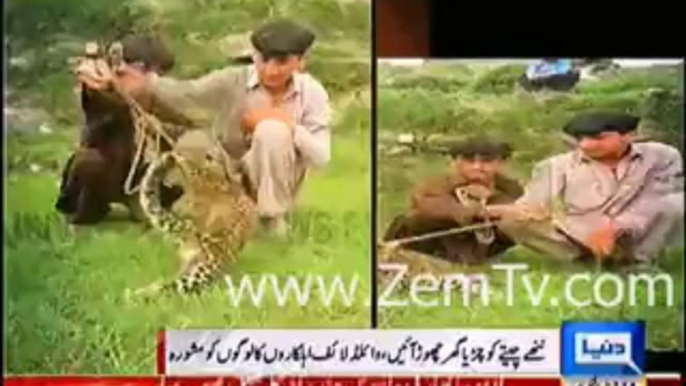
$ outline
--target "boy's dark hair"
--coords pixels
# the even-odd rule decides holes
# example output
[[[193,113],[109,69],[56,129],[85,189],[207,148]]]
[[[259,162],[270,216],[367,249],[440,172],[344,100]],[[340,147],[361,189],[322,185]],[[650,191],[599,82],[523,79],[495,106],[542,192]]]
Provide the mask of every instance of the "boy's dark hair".
[[[454,143],[449,149],[449,153],[452,159],[458,158],[473,159],[477,157],[489,160],[508,160],[512,154],[512,147],[508,143],[483,137],[475,137]]]
[[[126,63],[142,62],[147,70],[153,70],[164,73],[173,68],[175,61],[174,55],[169,51],[161,39],[157,36],[146,34],[131,34],[122,38],[120,41],[123,47],[123,58]]]

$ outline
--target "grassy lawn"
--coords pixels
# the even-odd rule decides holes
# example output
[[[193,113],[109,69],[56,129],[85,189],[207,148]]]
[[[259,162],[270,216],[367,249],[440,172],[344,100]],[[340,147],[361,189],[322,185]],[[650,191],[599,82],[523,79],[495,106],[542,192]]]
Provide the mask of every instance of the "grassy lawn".
[[[442,64],[435,63],[416,68],[379,66],[378,128],[381,147],[378,160],[378,229],[381,234],[393,217],[409,206],[408,194],[413,185],[424,178],[446,172],[448,157],[427,151],[398,151],[393,142],[398,133],[412,133],[419,137],[431,134],[459,137],[475,133],[487,133],[510,141],[516,149],[507,172],[525,183],[534,162],[567,149],[558,136],[562,124],[578,110],[588,107],[614,107],[639,113],[648,118],[644,133],[676,145],[680,143],[679,108],[684,96],[677,93],[684,75],[674,69],[646,71],[634,70],[593,82],[582,82],[575,92],[565,94],[545,93],[534,96],[514,89],[513,82],[523,68],[516,66],[492,68],[476,65]],[[539,307],[531,304],[520,272],[515,277],[512,302],[508,301],[508,285],[505,272],[492,270],[490,266],[470,267],[467,271],[489,275],[490,304],[483,304],[475,294],[468,305],[463,302],[461,291],[455,290],[448,299],[444,296],[420,295],[419,300],[438,302],[434,306],[384,307],[379,310],[379,323],[381,328],[514,327],[519,328],[558,327],[563,320],[614,320],[643,319],[647,321],[650,349],[675,349],[681,346],[684,276],[684,250],[670,250],[659,258],[660,268],[671,275],[674,295],[673,306],[666,305],[666,287],[658,287],[655,306],[649,306],[645,286],[637,286],[635,305],[630,305],[628,283],[623,289],[624,301],[610,308],[594,303],[581,308],[565,301],[566,283],[571,273],[590,273],[589,283],[595,283],[605,273],[593,265],[588,266],[552,261],[544,256],[517,246],[499,258],[498,263],[520,263],[528,265],[527,273],[531,292],[536,295],[541,285],[546,285]],[[573,295],[580,300],[593,299],[593,285],[580,281],[574,288]],[[661,88],[674,98],[658,103],[649,94],[650,88]],[[601,301],[614,299],[616,288],[611,282],[600,287]],[[407,292],[399,292],[391,300],[410,301]]]
[[[9,76],[13,92],[10,103],[49,112],[48,130],[39,131],[36,122],[10,130],[6,136],[8,171],[5,180],[5,278],[7,298],[6,370],[10,373],[68,374],[73,373],[148,374],[154,373],[156,332],[161,329],[202,328],[368,328],[370,323],[370,194],[369,3],[365,1],[340,2],[316,1],[291,2],[255,1],[185,1],[143,2],[134,0],[108,4],[97,1],[56,3],[38,2],[11,2],[12,12],[49,28],[59,28],[49,21],[58,8],[62,18],[63,37],[79,49],[84,40],[113,34],[100,23],[89,24],[88,12],[105,17],[116,14],[129,24],[141,27],[154,24],[168,40],[178,60],[173,76],[192,77],[227,64],[227,35],[243,33],[270,16],[294,16],[311,23],[319,34],[309,69],[330,91],[334,112],[333,157],[328,169],[313,171],[305,183],[290,239],[279,241],[262,236],[254,238],[230,272],[236,284],[245,275],[275,274],[280,279],[293,274],[302,284],[307,275],[340,276],[345,283],[357,283],[353,304],[348,305],[338,297],[327,307],[313,288],[310,302],[304,307],[292,299],[281,307],[270,292],[260,308],[246,302],[234,307],[221,284],[199,298],[165,298],[146,303],[128,301],[124,295],[127,288],[135,289],[161,278],[171,278],[179,266],[173,244],[159,233],[127,221],[124,210],[116,210],[103,224],[71,232],[53,207],[58,188],[59,173],[78,136],[78,111],[71,93],[72,82],[66,66],[49,67],[38,60],[49,54],[59,58],[55,63],[66,64],[72,52],[44,41],[44,35],[24,35],[21,22],[10,29],[14,55],[28,57],[29,67],[12,67]],[[346,63],[346,76],[341,76],[341,63]],[[39,73],[43,82],[30,82]]]
[[[366,302],[369,297],[369,189],[357,189],[369,185],[367,140],[342,136],[337,138],[332,166],[328,174],[315,175],[307,182],[300,209],[295,216],[292,239],[284,241],[257,239],[248,247],[232,270],[232,277],[238,281],[244,275],[273,274],[303,278],[309,274],[332,278],[337,275],[347,281],[358,280],[355,302],[350,307],[338,300],[328,307],[313,294],[313,300],[303,308],[292,300],[283,307],[277,305],[272,295],[260,308],[246,302],[236,307],[231,304],[222,285],[198,299],[167,298],[147,304],[129,303],[124,296],[125,289],[141,287],[158,278],[172,276],[178,267],[173,245],[158,233],[126,221],[123,214],[114,213],[107,223],[71,234],[52,207],[57,190],[55,173],[20,173],[9,175],[5,225],[8,328],[8,371],[15,373],[96,373],[145,374],[154,371],[154,332],[163,328],[229,328],[268,327],[279,328],[368,327],[370,315]],[[336,195],[339,190],[354,189],[358,194]],[[9,147],[12,153],[28,149]]]

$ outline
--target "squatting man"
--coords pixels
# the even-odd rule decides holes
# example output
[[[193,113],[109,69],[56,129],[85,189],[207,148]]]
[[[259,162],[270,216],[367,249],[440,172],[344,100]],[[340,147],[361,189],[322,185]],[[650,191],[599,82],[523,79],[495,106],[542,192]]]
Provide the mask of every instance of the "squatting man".
[[[194,80],[179,80],[142,71],[134,65],[123,64],[111,72],[96,77],[92,74],[81,74],[78,80],[95,90],[110,90],[114,79],[147,110],[162,120],[190,128],[195,134],[199,131],[218,139],[230,157],[242,160],[249,190],[257,202],[258,212],[267,228],[278,235],[285,235],[289,231],[288,214],[294,209],[296,198],[309,168],[326,166],[330,159],[330,112],[328,94],[319,81],[302,71],[305,66],[305,56],[315,39],[314,33],[306,27],[289,20],[277,20],[265,24],[251,35],[253,65],[245,67],[231,67],[215,71]]]
[[[412,194],[412,213],[396,219],[386,233],[386,240],[401,238],[453,227],[479,223],[487,219],[495,222],[495,233],[488,237],[465,233],[409,244],[409,248],[457,262],[478,263],[503,252],[513,243],[529,247],[551,257],[570,261],[586,258],[617,261],[641,268],[652,264],[664,247],[683,243],[683,205],[682,159],[678,149],[660,142],[635,142],[640,117],[609,110],[594,110],[579,113],[564,126],[563,132],[574,139],[575,147],[572,151],[550,157],[534,166],[530,183],[522,190],[500,174],[502,163],[509,154],[504,145],[486,140],[471,140],[458,145],[453,152],[453,166],[447,176],[421,184]],[[461,189],[463,196],[477,197],[482,206],[475,206],[459,194]]]
[[[504,218],[498,227],[517,243],[539,250],[549,256],[565,259],[574,259],[591,256],[601,259],[610,259],[643,267],[652,265],[664,247],[683,243],[683,229],[684,201],[682,156],[675,147],[655,142],[636,142],[636,132],[640,121],[639,117],[615,111],[595,110],[576,115],[562,130],[577,141],[574,150],[545,160],[536,165],[524,194],[515,204],[488,208],[488,214]],[[509,221],[525,209],[538,206],[548,207],[553,217],[538,221]],[[555,214],[555,200],[561,205],[560,213]]]

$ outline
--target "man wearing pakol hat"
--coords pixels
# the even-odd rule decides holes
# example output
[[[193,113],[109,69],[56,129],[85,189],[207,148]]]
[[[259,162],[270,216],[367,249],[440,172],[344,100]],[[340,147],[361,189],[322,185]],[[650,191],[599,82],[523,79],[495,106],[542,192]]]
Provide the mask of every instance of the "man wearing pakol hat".
[[[294,208],[295,199],[308,168],[325,166],[330,161],[330,112],[327,92],[315,78],[301,71],[304,66],[305,55],[315,40],[313,32],[306,27],[289,20],[277,20],[265,24],[252,33],[250,40],[254,49],[253,65],[242,67],[229,67],[192,80],[179,80],[166,77],[147,76],[131,66],[122,66],[116,73],[117,80],[148,109],[164,121],[170,121],[195,129],[201,129],[219,140],[229,156],[242,161],[263,222],[280,236],[288,232],[287,216]],[[104,88],[108,86],[107,79],[82,79]]]
[[[519,209],[540,206],[551,208],[552,220],[513,222],[502,222],[501,229],[516,241],[550,255],[566,259],[575,259],[581,257],[611,258],[624,262],[638,263],[639,266],[651,264],[662,248],[682,236],[683,212],[682,158],[677,149],[664,144],[652,142],[635,143],[635,133],[639,123],[638,117],[616,111],[591,111],[577,115],[564,128],[564,132],[576,139],[576,150],[552,157],[535,166],[532,178],[524,194],[514,206],[494,206],[488,211],[493,215],[516,215]],[[553,205],[561,204],[557,211]]]
[[[429,236],[435,232],[457,229],[484,222],[486,205],[500,205],[512,203],[523,193],[523,189],[517,181],[506,176],[503,171],[505,162],[510,156],[512,150],[508,144],[481,137],[476,137],[462,141],[451,146],[450,153],[452,159],[449,170],[443,175],[427,179],[416,186],[411,195],[411,208],[409,212],[394,219],[385,234],[384,241],[396,240],[416,236]],[[514,244],[500,232],[486,225],[482,229],[429,238],[404,245],[405,248],[432,255],[457,263],[473,264],[486,262],[489,258],[505,251]]]

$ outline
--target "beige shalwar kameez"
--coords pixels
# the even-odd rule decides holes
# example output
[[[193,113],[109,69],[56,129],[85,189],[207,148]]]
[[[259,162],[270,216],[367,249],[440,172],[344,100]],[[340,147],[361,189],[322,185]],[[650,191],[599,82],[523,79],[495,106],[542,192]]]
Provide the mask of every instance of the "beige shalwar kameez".
[[[218,70],[195,80],[178,80],[166,77],[152,79],[147,89],[150,100],[150,110],[164,120],[176,122],[192,129],[201,130],[220,141],[229,156],[242,160],[256,196],[259,214],[268,218],[283,216],[294,209],[295,199],[308,169],[325,165],[329,162],[331,150],[330,115],[328,95],[323,86],[309,74],[295,73],[287,92],[278,105],[292,117],[295,126],[292,131],[285,123],[275,120],[264,120],[258,123],[252,135],[248,137],[242,132],[240,123],[243,113],[249,109],[276,107],[268,92],[260,85],[255,68],[251,66]]]
[[[553,220],[522,222],[504,221],[500,228],[517,242],[553,256],[565,259],[573,259],[588,252],[583,245],[584,241],[606,221],[611,220],[618,226],[624,242],[621,246],[631,260],[650,263],[665,246],[682,241],[683,234],[684,198],[682,158],[677,149],[661,143],[635,143],[614,172],[606,166],[585,156],[579,150],[551,157],[535,166],[531,180],[517,204],[551,206],[557,199],[561,204],[561,215]]]

